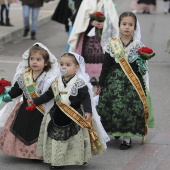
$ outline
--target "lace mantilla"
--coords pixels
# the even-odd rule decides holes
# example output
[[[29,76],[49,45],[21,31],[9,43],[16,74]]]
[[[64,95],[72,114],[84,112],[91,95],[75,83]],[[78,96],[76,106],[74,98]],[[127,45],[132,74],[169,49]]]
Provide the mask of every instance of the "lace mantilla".
[[[46,81],[46,72],[44,72],[37,78],[36,83],[36,91],[38,95],[42,95],[42,91],[45,83]],[[26,99],[31,99],[31,97],[28,93],[25,87],[23,78],[23,74],[20,74],[17,80],[18,83],[20,88],[23,90],[23,93]]]
[[[134,61],[133,56],[137,54],[138,49],[139,49],[145,45],[140,41],[135,39],[134,38],[133,42],[130,43],[127,47],[123,48],[124,50],[126,59],[127,59],[129,63],[133,63],[136,59]],[[111,57],[115,58],[116,63],[118,63],[117,59],[115,57],[111,47],[109,43],[108,43],[105,48],[105,51],[110,54]],[[123,47],[123,45],[121,46]]]

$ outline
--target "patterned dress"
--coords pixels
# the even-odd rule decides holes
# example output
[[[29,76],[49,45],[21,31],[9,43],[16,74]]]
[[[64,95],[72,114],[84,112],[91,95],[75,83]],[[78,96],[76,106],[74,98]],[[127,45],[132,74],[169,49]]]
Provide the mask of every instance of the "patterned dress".
[[[23,75],[21,74],[8,94],[9,94],[12,99],[22,95],[23,93],[23,101],[18,103],[10,114],[7,120],[3,129],[0,133],[0,149],[3,153],[14,156],[22,158],[35,159],[42,159],[42,158],[36,155],[37,142],[38,140],[39,132],[41,124],[43,117],[43,115],[39,110],[35,109],[34,111],[30,112],[31,111],[26,111],[25,109],[27,105],[27,99],[31,97],[29,95],[27,92],[24,84]],[[47,72],[43,72],[35,81],[37,83],[36,88],[39,95],[42,93],[43,86],[46,80],[45,77]]]
[[[102,88],[99,99],[99,103],[97,107],[98,112],[101,117],[101,120],[104,127],[108,134],[115,136],[135,136],[133,135],[141,136],[145,135],[145,123],[144,108],[141,100],[138,94],[115,58],[112,50],[109,44],[107,47],[107,52],[105,55],[105,59],[103,65],[102,71],[100,77],[99,84]],[[144,46],[140,41],[134,39],[126,46],[123,45],[126,57],[133,70],[140,81],[144,91],[146,94],[145,82],[142,76],[138,70],[138,65],[136,64],[136,60],[134,60],[133,56],[136,55],[138,49]]]

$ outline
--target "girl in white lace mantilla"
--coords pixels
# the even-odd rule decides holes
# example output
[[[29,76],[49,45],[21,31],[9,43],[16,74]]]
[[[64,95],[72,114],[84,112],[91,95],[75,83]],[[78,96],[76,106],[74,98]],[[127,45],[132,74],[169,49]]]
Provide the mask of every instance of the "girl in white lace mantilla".
[[[19,64],[16,70],[13,81],[13,85],[10,91],[8,93],[10,99],[11,97],[11,102],[7,103],[0,111],[0,127],[4,129],[2,131],[0,134],[0,150],[6,154],[22,158],[35,159],[43,159],[36,155],[36,150],[39,133],[41,122],[44,116],[44,112],[52,106],[53,102],[51,99],[47,104],[40,107],[31,112],[26,110],[25,109],[27,105],[27,100],[32,98],[32,94],[38,96],[44,93],[49,87],[54,80],[57,74],[55,69],[58,67],[58,63],[56,57],[49,51],[47,47],[40,43],[36,43],[26,51],[23,55],[23,59]]]

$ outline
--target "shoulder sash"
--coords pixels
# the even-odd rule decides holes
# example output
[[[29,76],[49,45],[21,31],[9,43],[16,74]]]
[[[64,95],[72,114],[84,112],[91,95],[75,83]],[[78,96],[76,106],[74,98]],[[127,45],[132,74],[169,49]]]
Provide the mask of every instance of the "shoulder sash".
[[[40,96],[37,94],[34,81],[33,82],[32,72],[33,71],[29,70],[27,71],[23,74],[23,76],[24,84],[26,88],[27,91],[32,98],[36,98]],[[42,105],[40,105],[36,107],[43,115],[45,111]]]

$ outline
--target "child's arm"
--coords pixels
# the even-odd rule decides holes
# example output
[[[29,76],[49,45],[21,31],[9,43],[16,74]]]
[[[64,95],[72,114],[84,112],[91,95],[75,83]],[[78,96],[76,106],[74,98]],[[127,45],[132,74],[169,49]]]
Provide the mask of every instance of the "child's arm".
[[[54,97],[51,87],[47,90],[49,91],[46,91],[43,95],[39,96],[41,97],[33,98],[33,103],[37,105],[37,106],[48,102],[49,101],[53,98],[54,98]]]
[[[15,82],[14,86],[9,90],[7,95],[9,96],[6,96],[3,100],[4,102],[8,102],[13,100],[12,99],[17,97],[21,95],[23,92],[23,91],[19,86],[17,82]]]
[[[87,122],[88,120],[90,122],[92,118],[92,111],[91,102],[90,95],[88,91],[88,87],[86,86],[82,87],[84,88],[79,89],[79,93],[81,102],[82,103],[85,114],[85,118]]]

